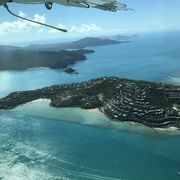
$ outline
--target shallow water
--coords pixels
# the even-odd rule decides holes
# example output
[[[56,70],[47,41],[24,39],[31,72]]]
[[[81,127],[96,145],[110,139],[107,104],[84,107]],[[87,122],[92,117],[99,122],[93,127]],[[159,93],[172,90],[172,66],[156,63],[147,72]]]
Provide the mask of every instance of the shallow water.
[[[166,133],[160,133],[144,127],[121,123],[115,125],[111,122],[101,113],[93,113],[77,108],[73,108],[57,109],[48,107],[48,101],[40,101],[21,106],[14,110],[8,111],[1,111],[0,124],[1,122],[0,133],[0,174],[3,179],[78,179],[108,179],[153,179],[178,179],[179,166],[180,162],[180,136],[175,133],[170,135]]]

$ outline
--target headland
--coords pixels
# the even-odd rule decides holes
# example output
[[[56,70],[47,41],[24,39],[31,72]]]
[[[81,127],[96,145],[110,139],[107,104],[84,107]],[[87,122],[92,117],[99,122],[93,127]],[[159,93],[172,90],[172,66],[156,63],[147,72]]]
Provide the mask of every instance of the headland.
[[[173,127],[180,128],[180,86],[176,86],[168,84],[147,82],[145,81],[137,81],[125,79],[121,79],[116,77],[104,77],[80,83],[63,85],[56,85],[35,90],[14,92],[5,97],[0,100],[0,109],[12,109],[20,105],[39,99],[50,99],[50,105],[57,108],[66,107],[80,107],[84,109],[92,109],[97,108],[112,120],[117,121],[125,121],[139,123],[152,128],[166,128]]]

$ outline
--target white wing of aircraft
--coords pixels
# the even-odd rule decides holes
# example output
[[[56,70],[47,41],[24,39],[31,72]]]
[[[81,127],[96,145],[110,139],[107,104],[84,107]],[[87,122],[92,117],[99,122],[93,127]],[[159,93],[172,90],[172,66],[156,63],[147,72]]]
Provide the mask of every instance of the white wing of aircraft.
[[[120,3],[114,0],[107,0],[109,1],[105,0],[87,0],[87,3],[92,7],[103,10],[107,11],[111,11],[116,12],[118,10],[128,10],[127,5],[125,4]]]
[[[12,15],[22,19],[25,20],[32,22],[49,27],[63,32],[67,32],[67,30],[66,29],[62,29],[46,24],[34,21],[33,20],[22,17],[12,12],[9,8],[7,4],[9,3],[13,3],[30,4],[45,4],[45,7],[50,10],[51,8],[52,10],[53,3],[55,3],[67,6],[85,8],[89,8],[91,7],[96,8],[101,10],[117,12],[115,11],[120,10],[132,10],[127,7],[127,5],[116,1],[117,0],[48,0],[50,1],[46,0],[0,0],[0,6],[3,5],[7,10]]]

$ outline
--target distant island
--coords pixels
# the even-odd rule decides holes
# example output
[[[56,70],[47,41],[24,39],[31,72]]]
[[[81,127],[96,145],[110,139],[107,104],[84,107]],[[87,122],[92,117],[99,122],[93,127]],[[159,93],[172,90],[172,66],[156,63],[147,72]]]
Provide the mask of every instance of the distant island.
[[[71,68],[67,68],[64,70],[62,71],[68,74],[78,74],[78,72],[74,69],[70,67]]]
[[[94,50],[83,49],[86,47],[95,46],[99,46],[111,44],[116,44],[123,43],[120,41],[108,39],[94,38],[93,38],[88,38],[80,39],[80,40],[72,42],[55,44],[41,45],[32,45],[27,47],[19,48],[21,47],[5,46],[0,46],[0,70],[25,70],[30,68],[43,67],[47,67],[55,69],[64,69],[71,65],[75,64],[77,62],[82,60],[86,60],[86,54],[90,53],[94,53]]]
[[[31,45],[26,47],[26,49],[41,50],[51,51],[58,50],[77,49],[80,49],[98,46],[99,46],[107,45],[114,44],[126,43],[130,41],[119,39],[111,39],[107,37],[105,38],[104,38],[87,37],[76,41],[60,43],[53,44],[37,45],[38,44]]]
[[[54,107],[80,107],[84,109],[89,109],[98,108],[107,116],[112,120],[121,122],[124,121],[140,123],[148,127],[155,128],[165,128],[172,127],[180,128],[180,86],[176,86],[167,84],[159,83],[155,83],[143,81],[137,81],[112,77],[103,77],[105,78],[100,78],[81,83],[72,84],[64,85],[55,85],[53,86],[35,90],[14,92],[5,97],[0,100],[0,109],[12,109],[18,106],[41,98],[46,99],[50,99],[51,101],[50,105]]]
[[[16,50],[5,51],[1,51],[0,49],[0,70],[25,70],[31,68],[44,67],[48,67],[54,69],[62,69],[66,68],[70,65],[72,65],[79,61],[86,60],[86,54],[95,52],[92,50],[81,49],[79,50],[73,50],[67,51],[69,50],[51,51],[38,51],[22,49],[14,49]]]

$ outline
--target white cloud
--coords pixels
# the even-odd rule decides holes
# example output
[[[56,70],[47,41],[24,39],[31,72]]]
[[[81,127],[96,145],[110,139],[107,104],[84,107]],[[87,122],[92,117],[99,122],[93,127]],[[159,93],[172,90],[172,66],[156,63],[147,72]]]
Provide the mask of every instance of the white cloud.
[[[84,33],[93,32],[97,32],[102,31],[102,28],[99,26],[93,23],[89,24],[83,24],[79,26],[70,26],[70,28],[68,28],[68,32],[73,33],[71,32],[75,33],[73,32],[78,33]],[[47,32],[52,33],[58,33],[60,32],[54,29],[51,29]],[[66,29],[66,27],[64,25],[60,23],[57,27],[59,28]]]
[[[26,17],[26,14],[24,12],[20,11],[19,11],[18,15],[24,17]]]
[[[99,26],[93,23],[89,24],[83,24],[78,27],[76,26],[72,26],[69,31],[70,32],[84,33],[89,32],[93,32],[91,31],[95,32],[102,31],[102,28]]]
[[[59,33],[59,31],[54,29],[51,29],[47,32],[50,33]],[[60,23],[57,27],[62,29],[66,29],[64,25]]]
[[[38,30],[38,33],[40,33],[44,32],[44,29],[42,28]]]
[[[41,26],[37,24],[30,22],[20,19],[17,19],[19,20],[8,22],[9,21],[5,21],[1,23],[0,24],[0,35],[5,35],[11,33],[20,33],[18,34],[28,32],[33,28],[37,28],[41,29]],[[46,19],[44,15],[35,14],[32,19],[35,21],[42,22],[40,23],[45,23],[46,21]],[[21,11],[19,13],[20,16],[26,17],[26,14]]]
[[[61,24],[57,25],[57,27],[68,30],[68,34],[59,33],[59,31],[50,28],[46,28],[43,26],[17,18],[13,21],[8,21],[0,22],[0,34],[1,44],[4,40],[5,44],[8,41],[20,41],[29,40],[36,39],[34,40],[46,38],[48,33],[51,37],[51,38],[58,35],[58,32],[61,37],[64,35],[64,37],[78,36],[91,34],[101,32],[102,28],[96,24],[92,23],[88,24],[83,24],[76,26],[71,26],[65,27],[65,25]],[[43,15],[37,14],[32,15],[34,16],[28,17],[28,18],[42,23],[46,23],[46,17]],[[23,12],[21,11],[17,14],[23,17],[27,17],[28,16]]]

